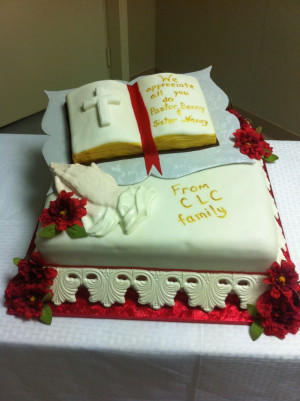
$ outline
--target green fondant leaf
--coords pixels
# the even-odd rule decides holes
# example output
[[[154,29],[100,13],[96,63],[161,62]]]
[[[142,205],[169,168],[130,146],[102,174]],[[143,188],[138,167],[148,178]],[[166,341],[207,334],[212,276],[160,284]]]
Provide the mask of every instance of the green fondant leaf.
[[[265,161],[270,163],[275,162],[278,158],[279,157],[274,154],[269,155],[271,156],[265,157],[264,158]]]
[[[68,234],[71,238],[82,238],[87,236],[85,229],[81,226],[75,224],[75,225],[72,226],[67,228],[67,230],[66,230]]]
[[[257,316],[258,312],[256,307],[255,305],[247,304],[247,309],[249,314],[254,317]]]
[[[262,333],[263,333],[264,329],[259,321],[254,321],[256,322],[253,322],[250,328],[250,335],[252,340],[254,341],[258,339]]]
[[[17,266],[18,266],[18,262],[23,259],[17,257],[15,258],[13,258],[13,263]]]
[[[39,233],[39,235],[44,238],[53,238],[56,234],[57,233],[56,231],[55,224],[51,224],[43,228]]]
[[[50,290],[43,298],[42,301],[42,303],[44,303],[52,300],[53,296]]]
[[[256,128],[256,132],[261,133],[262,131],[262,127],[260,126]]]
[[[52,321],[52,311],[49,305],[47,304],[46,303],[43,307],[41,317],[40,315],[40,320],[44,323],[48,325],[50,325]]]

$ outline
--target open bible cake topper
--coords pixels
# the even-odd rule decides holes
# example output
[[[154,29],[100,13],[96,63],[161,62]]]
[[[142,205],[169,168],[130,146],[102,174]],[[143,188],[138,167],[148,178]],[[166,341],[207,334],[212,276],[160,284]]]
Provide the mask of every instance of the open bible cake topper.
[[[70,163],[72,154],[74,162],[89,163],[97,159],[102,170],[112,175],[120,185],[129,185],[143,181],[149,174],[163,178],[176,178],[198,171],[216,166],[235,163],[252,163],[250,159],[233,148],[233,134],[239,127],[238,119],[227,111],[228,99],[225,93],[213,83],[210,77],[210,68],[200,71],[182,75],[167,73],[144,77],[128,84],[116,81],[100,81],[77,89],[57,92],[46,92],[49,98],[49,104],[42,123],[43,130],[50,136],[44,147],[43,152],[47,162]],[[121,102],[117,105],[108,103],[111,124],[102,126],[98,114],[99,86],[105,95],[117,94]],[[149,118],[150,134],[141,134],[144,117],[140,118],[132,104],[137,93],[142,99],[142,109],[146,111]],[[155,164],[156,157],[153,151],[153,144],[156,150],[170,150],[166,153],[159,153],[159,163]],[[125,156],[125,158],[111,161],[106,159]],[[70,129],[72,133],[72,150],[70,143]],[[205,146],[215,144],[217,135],[218,146]],[[84,107],[88,110],[83,110],[83,102],[87,102]],[[173,150],[188,148],[179,152]],[[94,118],[86,118],[89,113]],[[66,98],[69,106],[66,111]],[[152,140],[152,148],[148,145]],[[199,146],[205,147],[199,151]],[[146,155],[148,150],[148,164]],[[55,114],[56,118],[50,118]],[[68,126],[68,114],[70,126]],[[157,168],[151,168],[153,164]]]
[[[131,86],[123,83],[109,80],[95,82],[78,88],[70,92],[66,98],[69,116],[71,136],[72,157],[74,162],[85,163],[100,162],[106,159],[143,154],[148,175],[154,165],[162,175],[158,152],[182,149],[198,148],[216,144],[216,133],[205,99],[198,80],[191,76],[167,73],[145,76]],[[118,105],[118,107],[109,107],[109,103]],[[83,108],[79,108],[83,101]],[[86,102],[87,97],[92,98]]]

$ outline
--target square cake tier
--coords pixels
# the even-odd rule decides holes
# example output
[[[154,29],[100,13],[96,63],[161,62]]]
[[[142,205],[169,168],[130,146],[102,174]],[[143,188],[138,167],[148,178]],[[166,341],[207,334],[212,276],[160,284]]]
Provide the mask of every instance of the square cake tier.
[[[149,213],[145,214],[144,219],[132,233],[126,234],[119,223],[108,235],[100,237],[70,238],[65,231],[52,238],[42,238],[37,231],[36,247],[49,265],[66,266],[87,266],[120,267],[204,271],[255,272],[266,272],[273,262],[282,260],[282,250],[285,244],[281,228],[276,220],[277,212],[273,199],[269,191],[269,181],[260,161],[253,164],[234,164],[209,169],[178,178],[169,180],[149,177],[143,182],[130,187],[139,187],[154,188],[156,195],[152,202]],[[50,194],[44,207],[48,207],[50,201],[56,199],[56,195]],[[137,203],[134,208],[137,210],[142,206]],[[122,192],[128,188],[120,187]]]

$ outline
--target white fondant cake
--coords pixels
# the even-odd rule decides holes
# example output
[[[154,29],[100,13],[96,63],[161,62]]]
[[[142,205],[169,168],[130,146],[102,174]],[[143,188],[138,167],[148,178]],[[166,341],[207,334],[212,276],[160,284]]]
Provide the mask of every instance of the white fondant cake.
[[[73,198],[86,199],[86,214],[81,219],[84,229],[83,238],[72,238],[69,231],[51,231],[51,237],[40,235],[46,225],[41,223],[35,241],[36,249],[49,264],[59,272],[53,284],[53,302],[58,305],[66,301],[74,302],[80,284],[88,289],[91,302],[99,302],[108,307],[115,302],[124,303],[127,289],[131,286],[140,294],[139,302],[148,304],[157,309],[164,305],[173,305],[176,294],[180,289],[187,293],[190,306],[199,306],[209,312],[216,306],[225,307],[226,296],[232,290],[240,297],[242,309],[255,301],[266,288],[262,276],[273,263],[284,259],[285,241],[277,220],[278,214],[270,191],[270,185],[261,162],[252,162],[249,158],[249,163],[229,164],[188,174],[177,172],[172,179],[160,178],[150,176],[142,182],[119,187],[115,180],[120,172],[120,164],[111,165],[111,176],[101,171],[101,164],[88,166],[51,163],[51,170],[55,179],[55,190],[47,196],[45,208],[49,209],[63,191],[74,192]],[[67,96],[72,142],[73,159],[85,163],[108,157],[144,153],[145,160],[147,151],[143,146],[140,118],[134,109],[135,97],[124,84],[112,81],[100,81],[71,91]],[[173,74],[159,74],[138,80],[138,88],[143,100],[144,108],[148,114],[152,137],[158,150],[192,147],[215,143],[215,131],[204,96],[197,79],[193,77]],[[69,212],[63,208],[58,215],[63,218]],[[231,131],[226,133],[227,139],[233,135]],[[229,158],[227,163],[239,163]],[[128,159],[125,168],[131,168]]]
[[[249,272],[265,272],[274,261],[280,261],[282,257],[281,249],[284,245],[281,229],[275,219],[276,213],[273,199],[268,191],[266,175],[259,161],[254,164],[230,165],[210,169],[177,179],[167,180],[150,177],[139,185],[133,185],[131,189],[141,188],[148,191],[154,198],[147,212],[149,216],[128,235],[120,224],[114,224],[115,217],[121,214],[111,207],[99,205],[98,216],[93,215],[93,224],[97,225],[98,220],[103,221],[101,216],[111,210],[112,230],[108,233],[77,239],[73,239],[63,232],[50,239],[37,236],[36,243],[38,250],[50,264],[60,265],[137,267],[165,269]],[[125,206],[131,216],[135,213],[139,213],[149,202],[145,199],[133,200]],[[82,219],[87,232],[89,231],[91,214]],[[57,197],[53,194],[48,199],[46,206]],[[129,189],[120,187],[120,192],[124,194]],[[90,190],[93,195],[94,189],[92,184]],[[88,191],[84,192],[88,198]]]

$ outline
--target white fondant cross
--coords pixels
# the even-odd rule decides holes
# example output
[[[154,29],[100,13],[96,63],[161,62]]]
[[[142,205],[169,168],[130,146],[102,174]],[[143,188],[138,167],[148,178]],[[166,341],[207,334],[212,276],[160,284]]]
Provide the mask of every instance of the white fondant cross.
[[[100,121],[100,126],[109,126],[111,123],[109,108],[109,105],[119,105],[121,101],[121,97],[116,94],[110,93],[105,95],[105,91],[104,87],[100,87],[95,89],[95,95],[92,99],[84,101],[82,105],[84,111],[85,111],[95,106],[97,107],[97,110]]]

